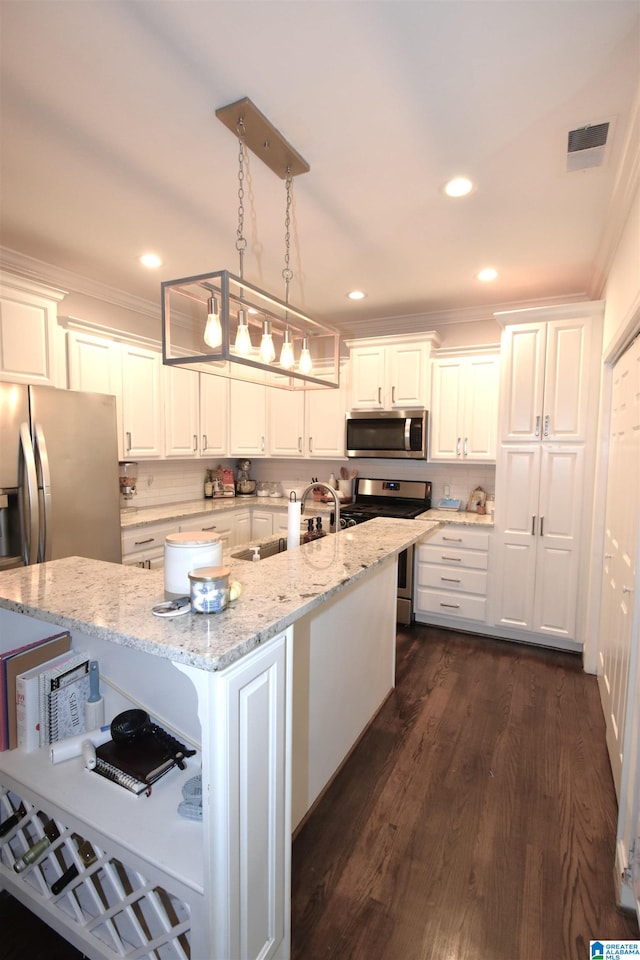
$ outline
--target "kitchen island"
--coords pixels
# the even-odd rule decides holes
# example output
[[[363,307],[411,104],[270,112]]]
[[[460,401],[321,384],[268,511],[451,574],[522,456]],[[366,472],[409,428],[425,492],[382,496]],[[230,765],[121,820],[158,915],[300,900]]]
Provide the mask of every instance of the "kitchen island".
[[[394,684],[396,554],[438,528],[436,522],[377,520],[254,564],[230,559],[231,576],[243,583],[242,597],[218,616],[190,614],[167,621],[151,615],[151,606],[163,599],[163,573],[70,558],[0,575],[0,644],[3,651],[62,629],[70,629],[74,647],[100,660],[107,721],[122,709],[138,705],[199,751],[183,771],[173,770],[154,786],[151,797],[137,797],[84,769],[80,757],[53,766],[44,747],[28,755],[18,749],[0,754],[0,796],[2,821],[24,804],[25,816],[1,839],[0,883],[89,957],[154,956],[216,959],[289,956],[289,871],[291,830],[317,799]],[[57,822],[60,836],[41,859],[17,876],[12,864],[41,836],[44,816]],[[176,813],[186,782],[202,771],[202,822],[184,819]],[[73,864],[78,876],[55,896],[50,887]],[[96,857],[87,868],[77,857],[81,842],[88,844]]]

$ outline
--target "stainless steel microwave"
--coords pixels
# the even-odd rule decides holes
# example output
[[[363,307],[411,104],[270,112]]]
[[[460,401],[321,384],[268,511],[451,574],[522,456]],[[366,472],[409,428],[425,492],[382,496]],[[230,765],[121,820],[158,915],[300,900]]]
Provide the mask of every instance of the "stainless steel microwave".
[[[427,459],[427,435],[428,411],[420,409],[413,410],[372,411],[354,411],[347,413],[346,426],[346,453],[348,457],[363,457],[397,459]]]

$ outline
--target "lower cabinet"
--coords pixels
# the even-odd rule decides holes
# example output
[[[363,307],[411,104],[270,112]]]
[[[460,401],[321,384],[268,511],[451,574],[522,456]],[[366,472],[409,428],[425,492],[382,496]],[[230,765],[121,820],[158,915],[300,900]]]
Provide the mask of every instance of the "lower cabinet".
[[[123,564],[140,566],[147,569],[153,569],[163,566],[164,558],[164,546],[166,536],[177,531],[180,527],[173,521],[164,521],[135,528],[126,528],[122,534],[122,550]]]
[[[291,829],[287,793],[290,781],[290,688],[286,680],[292,640],[292,627],[221,672],[209,672],[73,630],[73,646],[99,660],[107,718],[131,706],[141,706],[198,751],[182,772],[175,768],[154,785],[151,795],[135,797],[125,789],[86,770],[81,756],[52,765],[46,747],[27,754],[20,750],[0,752],[0,820],[4,823],[17,812],[16,822],[0,836],[0,888],[8,891],[91,960],[126,958],[214,960],[285,960],[289,955]],[[0,650],[50,634],[51,624],[0,609],[0,637],[7,638]],[[187,820],[177,813],[185,783],[202,770],[202,821]],[[19,872],[13,868],[44,834],[44,823],[54,822],[59,835]],[[61,879],[72,866],[76,871],[59,890]]]
[[[418,546],[416,556],[414,609],[416,621],[445,625],[459,621],[472,621],[476,624],[485,624],[487,620],[487,586],[489,562],[490,531],[472,529],[465,525],[448,524]]]

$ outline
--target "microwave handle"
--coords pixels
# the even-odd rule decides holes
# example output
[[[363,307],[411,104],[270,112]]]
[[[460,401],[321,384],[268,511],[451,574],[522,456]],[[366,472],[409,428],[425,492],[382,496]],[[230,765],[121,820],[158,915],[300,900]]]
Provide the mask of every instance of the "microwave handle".
[[[405,420],[404,441],[405,449],[409,453],[411,449],[410,439],[411,425],[411,418],[407,417]]]

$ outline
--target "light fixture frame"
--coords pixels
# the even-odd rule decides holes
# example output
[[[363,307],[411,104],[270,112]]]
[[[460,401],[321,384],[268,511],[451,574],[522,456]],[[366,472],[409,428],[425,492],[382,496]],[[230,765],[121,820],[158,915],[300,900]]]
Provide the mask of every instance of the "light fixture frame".
[[[291,304],[226,270],[161,282],[162,336],[163,365],[186,367],[215,375],[252,381],[287,390],[338,388],[340,367],[340,334],[337,329],[313,319]],[[261,331],[264,320],[269,321],[276,351],[276,359],[269,365],[259,359],[259,339],[251,354],[244,356],[234,351],[238,309],[244,309],[249,323]],[[296,368],[285,369],[279,365],[280,345],[287,327],[298,352],[304,337],[308,340],[313,353],[314,342],[322,355],[315,358],[312,372],[304,375]],[[203,336],[207,315],[207,301],[212,296],[218,298],[219,317],[222,329],[222,342],[219,348],[210,348],[204,343]],[[243,370],[236,374],[232,368],[239,364]]]

